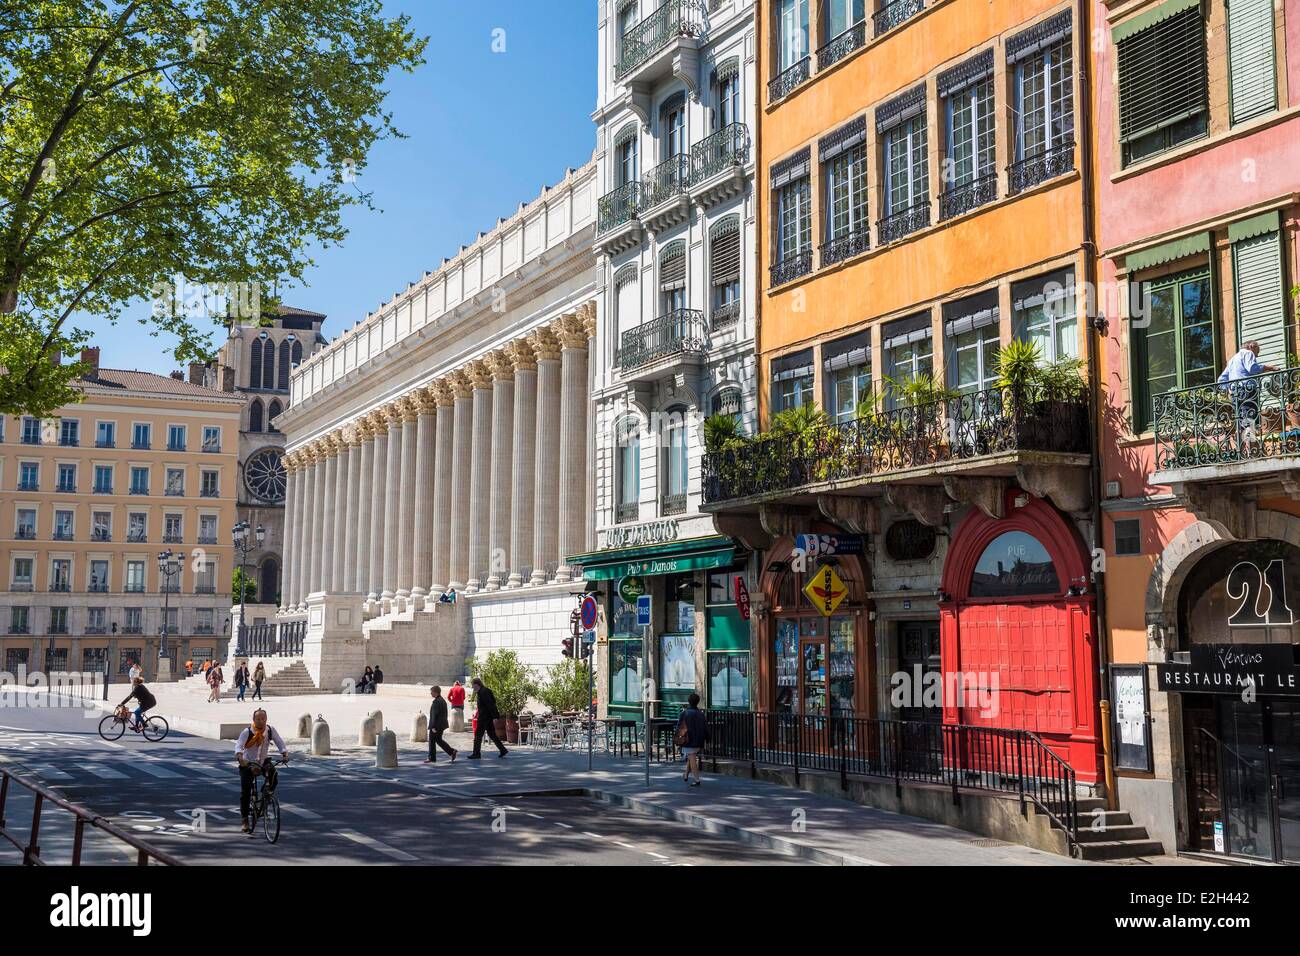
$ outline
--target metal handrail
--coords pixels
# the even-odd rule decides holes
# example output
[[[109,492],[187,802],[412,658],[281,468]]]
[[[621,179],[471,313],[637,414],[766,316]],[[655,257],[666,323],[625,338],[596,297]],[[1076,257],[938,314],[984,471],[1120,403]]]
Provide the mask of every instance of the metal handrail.
[[[691,309],[675,309],[623,333],[618,350],[617,363],[619,368],[626,371],[648,365],[667,357],[687,353],[702,353],[707,351],[709,341],[703,311]]]
[[[178,859],[128,833],[109,820],[61,797],[35,782],[25,779],[9,770],[0,767],[0,836],[22,852],[24,866],[39,866],[50,865],[40,855],[39,835],[42,812],[46,803],[73,814],[75,821],[71,866],[80,866],[86,826],[100,830],[137,851],[137,866],[148,866],[151,859],[168,866],[183,866]],[[4,813],[11,780],[35,795],[31,828],[25,843],[21,836],[7,827]]]

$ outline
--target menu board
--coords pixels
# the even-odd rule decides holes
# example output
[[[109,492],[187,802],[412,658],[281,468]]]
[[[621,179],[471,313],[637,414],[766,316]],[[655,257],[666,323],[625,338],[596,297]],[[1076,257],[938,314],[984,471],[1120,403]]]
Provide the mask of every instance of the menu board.
[[[1143,664],[1122,665],[1112,664],[1111,669],[1112,734],[1115,768],[1150,772],[1152,768],[1149,709],[1147,690],[1146,668]]]

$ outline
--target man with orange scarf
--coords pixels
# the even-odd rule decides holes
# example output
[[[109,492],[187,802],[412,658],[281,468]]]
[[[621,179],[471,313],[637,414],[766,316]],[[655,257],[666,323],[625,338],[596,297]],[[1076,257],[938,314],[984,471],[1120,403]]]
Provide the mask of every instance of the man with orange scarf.
[[[252,724],[243,730],[238,739],[236,753],[239,764],[241,787],[240,805],[243,832],[252,833],[252,824],[249,818],[251,798],[254,777],[259,773],[267,773],[268,786],[273,792],[276,782],[275,766],[269,757],[269,746],[273,740],[282,758],[287,762],[288,754],[286,744],[273,726],[268,725],[266,711],[259,708],[254,712]]]

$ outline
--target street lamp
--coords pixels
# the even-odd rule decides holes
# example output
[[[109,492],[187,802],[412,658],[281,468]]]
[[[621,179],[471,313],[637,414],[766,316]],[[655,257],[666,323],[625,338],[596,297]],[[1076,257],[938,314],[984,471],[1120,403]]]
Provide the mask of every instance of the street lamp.
[[[164,675],[170,680],[169,633],[169,601],[171,590],[171,580],[181,572],[182,557],[168,549],[158,554],[158,566],[164,597],[164,614],[160,631],[158,678],[162,680]]]
[[[246,653],[243,642],[245,623],[245,595],[247,578],[245,569],[248,554],[252,551],[261,548],[265,538],[265,529],[261,524],[257,525],[250,537],[250,528],[247,522],[239,522],[232,529],[233,542],[240,555],[240,606],[241,610],[239,624],[237,631],[235,657],[241,657]]]

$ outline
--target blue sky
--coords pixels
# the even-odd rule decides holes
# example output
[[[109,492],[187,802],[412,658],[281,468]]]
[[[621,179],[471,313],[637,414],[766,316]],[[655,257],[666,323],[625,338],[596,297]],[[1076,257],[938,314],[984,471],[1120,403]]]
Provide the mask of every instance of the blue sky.
[[[408,139],[381,142],[357,184],[372,193],[380,213],[354,208],[344,218],[350,234],[341,246],[312,252],[317,265],[308,271],[308,287],[281,289],[284,302],[328,314],[324,333],[331,339],[395,293],[506,217],[591,156],[596,136],[590,117],[596,100],[596,1],[588,0],[395,0],[386,6],[391,11],[411,13],[415,32],[430,37],[425,65],[414,73],[392,76],[386,105]],[[149,315],[149,302],[134,303],[116,325],[81,315],[76,324],[91,331],[105,367],[136,368],[165,374],[178,367],[170,353],[174,343],[165,335],[154,336],[136,320]],[[504,29],[505,53],[492,52],[493,30]]]

